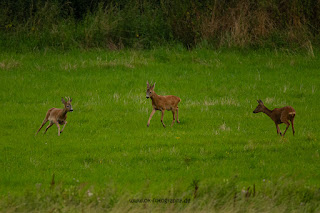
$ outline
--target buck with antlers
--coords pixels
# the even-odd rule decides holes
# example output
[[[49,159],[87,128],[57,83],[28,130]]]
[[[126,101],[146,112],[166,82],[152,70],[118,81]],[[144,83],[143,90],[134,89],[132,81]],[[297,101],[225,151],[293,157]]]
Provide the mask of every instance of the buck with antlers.
[[[253,112],[253,113],[257,113],[262,112],[269,116],[275,123],[277,130],[277,134],[279,134],[283,136],[284,136],[290,125],[289,121],[291,121],[293,134],[293,136],[295,132],[294,127],[294,120],[296,113],[296,112],[293,107],[289,106],[288,106],[281,108],[275,108],[274,110],[270,110],[266,107],[264,105],[262,101],[260,100],[256,100],[258,101],[258,105],[254,111]],[[279,126],[280,123],[285,123],[287,126],[283,134],[281,132]]]
[[[180,122],[178,118],[178,104],[181,100],[179,97],[171,95],[165,96],[161,96],[156,94],[154,90],[155,86],[155,82],[151,87],[147,81],[147,85],[146,98],[151,98],[152,102],[152,105],[153,109],[150,115],[147,125],[148,128],[152,117],[156,111],[157,110],[161,111],[162,114],[161,119],[162,126],[165,127],[165,125],[163,122],[164,112],[165,110],[172,111],[173,116],[173,120],[171,125],[172,127],[176,120],[179,124]]]
[[[45,124],[49,121],[50,121],[50,123],[47,127],[44,133],[45,134],[48,129],[54,124],[56,124],[58,128],[58,135],[59,137],[61,132],[62,133],[67,123],[66,119],[67,117],[67,113],[73,111],[72,104],[71,106],[72,99],[68,98],[64,99],[65,98],[61,98],[62,103],[64,104],[64,109],[54,108],[49,109],[44,120],[42,124],[36,133],[36,136],[38,133]],[[64,125],[61,131],[60,130],[60,124],[63,125]]]

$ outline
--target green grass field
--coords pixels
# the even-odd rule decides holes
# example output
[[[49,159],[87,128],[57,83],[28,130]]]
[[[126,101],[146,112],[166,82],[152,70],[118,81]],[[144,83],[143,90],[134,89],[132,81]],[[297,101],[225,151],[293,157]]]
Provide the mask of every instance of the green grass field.
[[[319,136],[320,117],[319,108],[320,62],[318,55],[311,57],[303,53],[293,53],[258,51],[215,51],[202,49],[190,51],[177,48],[170,49],[161,48],[147,51],[83,51],[77,50],[66,52],[51,51],[31,53],[0,52],[0,104],[1,108],[0,161],[0,193],[2,197],[13,196],[11,201],[4,199],[0,204],[3,212],[7,209],[26,210],[27,204],[19,204],[31,194],[47,194],[54,173],[55,184],[64,189],[83,186],[98,194],[106,191],[117,200],[126,196],[133,198],[155,197],[168,198],[190,197],[191,201],[204,208],[213,205],[208,196],[213,193],[219,198],[218,190],[227,192],[220,195],[233,201],[233,194],[227,194],[228,186],[240,194],[246,189],[255,185],[257,194],[269,197],[275,196],[274,189],[292,188],[291,193],[282,195],[289,197],[274,201],[273,206],[291,206],[285,208],[320,212],[320,207],[315,201],[320,198],[320,179]],[[172,112],[165,112],[164,121],[168,128],[162,128],[159,111],[154,116],[148,129],[147,122],[152,109],[151,100],[145,98],[146,80],[156,82],[155,92],[159,95],[175,95],[180,97],[179,112],[180,125],[176,123],[171,129]],[[257,104],[257,99],[262,99],[267,107],[272,109],[289,105],[296,109],[295,128],[297,133],[293,137],[291,126],[283,139],[277,135],[273,121],[263,113],[252,114]],[[74,112],[68,114],[68,124],[59,138],[56,126],[51,127],[45,136],[44,129],[35,137],[48,109],[53,107],[62,108],[61,97],[72,96]],[[302,204],[313,203],[312,208]],[[197,197],[193,198],[196,187]],[[281,132],[286,127],[282,123]],[[202,199],[208,201],[200,205]]]

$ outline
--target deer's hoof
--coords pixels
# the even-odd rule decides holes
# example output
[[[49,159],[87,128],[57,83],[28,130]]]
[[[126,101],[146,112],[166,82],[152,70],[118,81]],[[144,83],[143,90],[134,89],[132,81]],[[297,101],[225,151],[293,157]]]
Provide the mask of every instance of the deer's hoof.
[[[178,123],[180,123],[179,119],[177,122]]]
[[[147,127],[149,127],[149,124],[147,124]]]

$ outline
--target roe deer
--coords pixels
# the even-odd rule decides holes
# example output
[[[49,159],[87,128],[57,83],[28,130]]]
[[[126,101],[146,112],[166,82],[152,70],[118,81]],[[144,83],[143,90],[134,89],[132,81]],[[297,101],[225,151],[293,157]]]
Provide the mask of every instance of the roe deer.
[[[260,100],[256,100],[258,101],[258,105],[256,108],[253,112],[253,113],[257,113],[262,112],[269,116],[275,123],[277,130],[277,134],[281,134],[279,135],[284,136],[286,132],[290,125],[289,121],[291,121],[293,134],[293,136],[295,132],[294,127],[294,120],[296,113],[293,107],[289,106],[288,106],[281,108],[275,108],[274,110],[270,110],[266,107],[264,105],[262,101]],[[283,134],[281,132],[279,126],[280,123],[284,123],[287,125],[286,129]]]
[[[151,86],[150,87],[149,82],[147,82],[147,85],[146,98],[151,98],[152,102],[152,105],[153,109],[150,115],[147,125],[148,128],[152,117],[156,111],[157,110],[161,111],[162,114],[161,119],[162,126],[165,127],[165,123],[164,125],[163,120],[164,112],[165,110],[172,111],[173,115],[173,120],[171,126],[175,123],[176,119],[179,124],[180,122],[178,118],[178,104],[181,100],[179,97],[171,95],[166,96],[162,96],[158,95],[154,92],[155,83]]]
[[[36,133],[36,136],[38,133],[45,124],[49,121],[50,121],[50,123],[47,127],[44,133],[45,134],[48,129],[54,124],[56,124],[58,128],[58,135],[59,137],[61,132],[62,133],[67,123],[66,119],[67,117],[67,112],[72,112],[73,110],[72,105],[71,107],[72,98],[66,98],[66,100],[63,98],[61,98],[62,103],[64,104],[64,108],[62,109],[56,108],[52,108],[48,110],[45,118],[42,124]],[[60,125],[58,124],[62,124],[64,125],[61,131],[60,130]]]

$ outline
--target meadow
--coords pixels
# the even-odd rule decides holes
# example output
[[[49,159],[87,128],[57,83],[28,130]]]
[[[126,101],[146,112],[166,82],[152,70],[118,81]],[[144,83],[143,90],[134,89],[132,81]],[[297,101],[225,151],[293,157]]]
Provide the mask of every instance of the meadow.
[[[320,182],[319,130],[320,122],[319,104],[320,62],[317,50],[313,56],[303,52],[255,50],[209,50],[205,48],[195,48],[191,52],[181,47],[169,48],[163,47],[149,50],[135,50],[105,51],[100,49],[59,51],[47,50],[21,53],[10,51],[0,53],[0,104],[1,108],[0,137],[0,197],[0,211],[49,211],[76,212],[81,210],[92,211],[132,211],[136,210],[173,211],[247,211],[297,211],[320,212]],[[147,81],[156,83],[155,90],[158,95],[175,95],[180,97],[179,112],[180,124],[176,123],[171,128],[172,112],[165,112],[164,122],[168,127],[162,128],[159,111],[153,116],[149,129],[147,122],[152,109],[151,102],[145,95]],[[290,105],[296,109],[295,128],[296,132],[293,137],[291,126],[284,138],[277,135],[273,121],[263,113],[252,114],[260,98],[269,109]],[[53,107],[62,108],[61,97],[72,96],[73,112],[68,113],[68,124],[59,138],[55,125],[43,136],[44,129],[35,137],[36,132],[44,118],[47,110]],[[190,199],[190,203],[186,204],[130,203],[132,198],[173,198]],[[283,132],[286,126],[282,124],[280,128]]]

